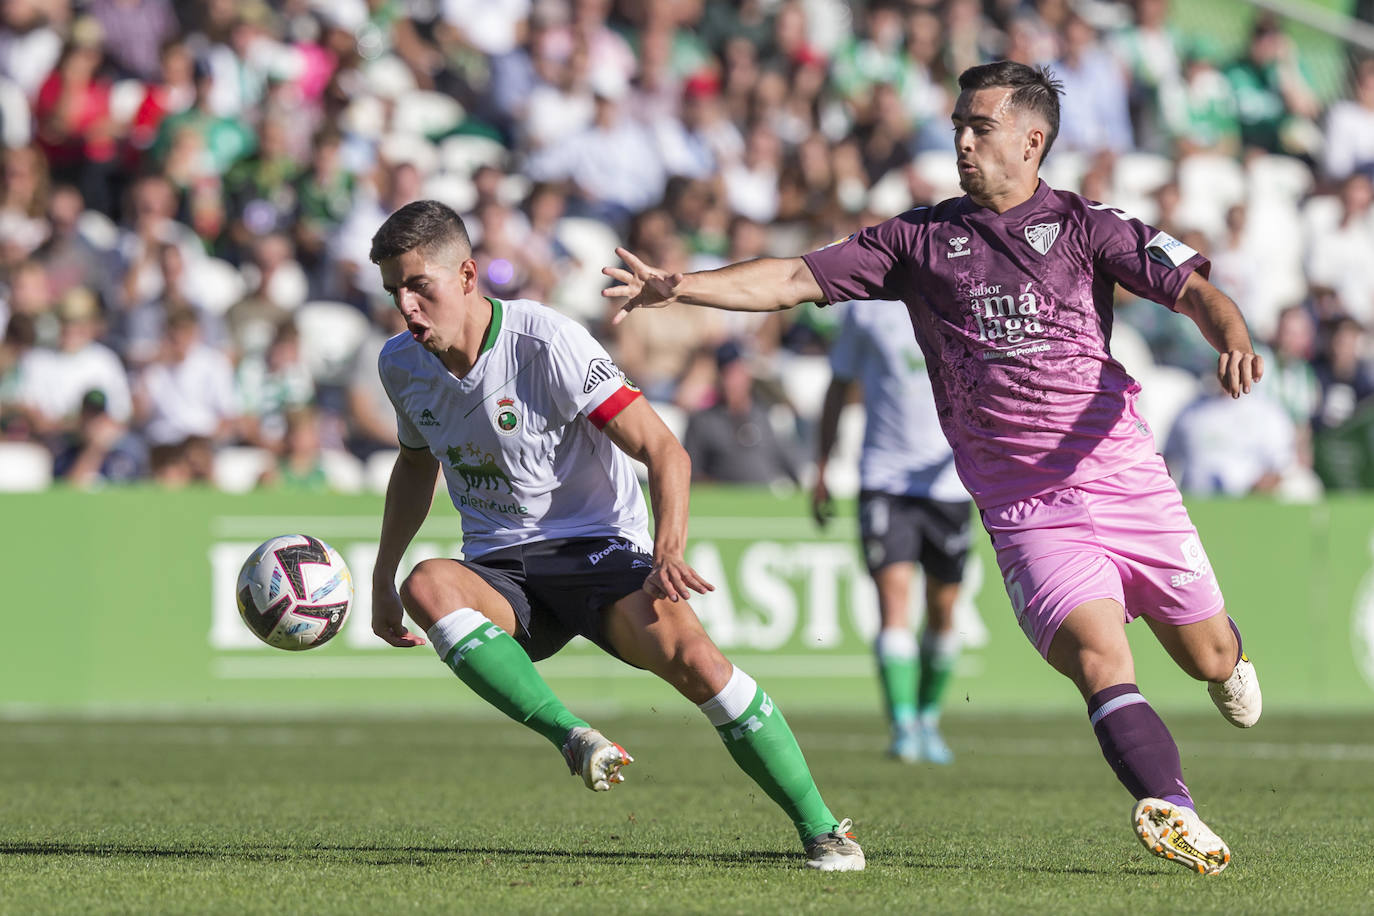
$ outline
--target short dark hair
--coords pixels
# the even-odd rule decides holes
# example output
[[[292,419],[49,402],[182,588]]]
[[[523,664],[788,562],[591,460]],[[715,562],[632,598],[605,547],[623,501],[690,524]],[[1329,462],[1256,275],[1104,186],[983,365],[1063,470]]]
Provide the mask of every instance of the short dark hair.
[[[1035,111],[1049,124],[1041,160],[1047,156],[1058,134],[1060,117],[1059,97],[1063,91],[1063,84],[1044,66],[1034,67],[1008,60],[1001,60],[968,68],[957,78],[960,90],[978,90],[992,88],[1011,88],[1010,104],[1016,108]]]
[[[391,214],[372,238],[369,258],[374,264],[418,249],[427,254],[447,249],[461,261],[471,256],[472,249],[470,237],[463,221],[457,212],[447,205],[435,200],[420,200],[405,205]]]

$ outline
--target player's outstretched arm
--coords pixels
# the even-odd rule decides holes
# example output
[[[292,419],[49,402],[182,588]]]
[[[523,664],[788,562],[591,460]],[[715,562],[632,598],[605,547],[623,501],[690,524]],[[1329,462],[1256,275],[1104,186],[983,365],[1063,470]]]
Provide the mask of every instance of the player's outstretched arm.
[[[644,463],[648,469],[648,483],[655,524],[654,549],[654,569],[644,584],[651,597],[677,601],[687,598],[691,590],[702,594],[715,588],[687,564],[684,557],[687,537],[690,473],[690,459],[680,443],[645,399],[641,397],[635,399],[605,425],[604,430],[616,445],[632,457]]]
[[[1175,306],[1176,311],[1189,317],[1199,328],[1205,338],[1219,353],[1217,376],[1222,388],[1234,398],[1251,391],[1253,384],[1261,379],[1263,374],[1263,359],[1255,351],[1246,323],[1236,303],[1195,271],[1189,276]]]
[[[805,302],[824,301],[824,294],[807,264],[800,258],[763,258],[735,263],[715,270],[671,274],[645,263],[626,249],[617,247],[616,252],[629,269],[606,267],[601,271],[619,284],[603,290],[603,297],[624,300],[622,307],[613,319],[616,324],[635,308],[659,308],[675,302],[735,311],[779,311]]]
[[[393,468],[386,493],[378,552],[373,572],[373,631],[392,646],[405,647],[424,645],[425,641],[421,636],[409,632],[404,624],[403,608],[395,586],[395,582],[402,555],[427,516],[432,503],[438,466],[437,460],[427,449],[411,449],[402,447]]]

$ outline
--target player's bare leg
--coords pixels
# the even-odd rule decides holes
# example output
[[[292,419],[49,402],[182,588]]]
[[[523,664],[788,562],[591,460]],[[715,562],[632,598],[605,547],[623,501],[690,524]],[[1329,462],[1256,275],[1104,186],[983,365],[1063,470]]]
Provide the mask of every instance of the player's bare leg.
[[[1254,667],[1244,652],[1239,630],[1232,619],[1223,610],[1205,620],[1176,626],[1146,618],[1160,642],[1180,667],[1193,678],[1208,682],[1209,695],[1227,720],[1238,727],[1251,727],[1259,720],[1262,710],[1262,695]]]
[[[958,638],[953,626],[954,606],[958,596],[960,584],[940,581],[926,574],[926,621],[921,635],[919,655],[920,667],[916,701],[920,754],[923,759],[940,765],[953,762],[953,754],[943,740],[938,727],[941,700],[952,673],[958,650]]]
[[[1136,801],[1132,816],[1137,837],[1154,854],[1194,869],[1201,862],[1205,873],[1220,871],[1230,860],[1229,850],[1198,817],[1183,777],[1179,753],[1170,733],[1134,683],[1134,666],[1124,628],[1124,608],[1115,600],[1099,599],[1080,604],[1061,623],[1046,654],[1051,666],[1073,680],[1087,702],[1090,720],[1106,761]],[[1173,819],[1185,820],[1184,826],[1173,825]],[[1167,808],[1171,815],[1159,814]]]
[[[642,590],[620,600],[605,611],[605,635],[613,647],[627,661],[657,674],[699,707],[716,728],[736,764],[792,819],[805,849],[807,866],[822,870],[860,870],[865,866],[862,850],[849,833],[849,820],[837,821],[826,806],[788,724],[776,704],[748,675],[731,664],[712,642],[687,602],[655,599]]]
[[[423,628],[439,656],[472,691],[510,717],[544,736],[562,751],[571,771],[593,790],[603,791],[624,779],[619,770],[633,760],[627,753],[572,713],[561,703],[538,673],[526,652],[512,637],[517,627],[517,616],[507,600],[487,582],[455,560],[431,559],[418,564],[399,589],[403,604],[414,623]]]
[[[908,615],[911,582],[914,572],[914,564],[909,562],[892,562],[873,570],[872,577],[876,588],[880,618],[880,629],[874,647],[891,737],[890,754],[900,760],[914,762],[920,759],[916,702],[917,696],[917,645],[909,626]]]

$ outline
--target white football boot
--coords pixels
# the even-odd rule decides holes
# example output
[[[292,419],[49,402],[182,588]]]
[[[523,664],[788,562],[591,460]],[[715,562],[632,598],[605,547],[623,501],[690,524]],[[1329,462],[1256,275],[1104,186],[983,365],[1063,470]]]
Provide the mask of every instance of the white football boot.
[[[606,738],[597,730],[586,727],[576,727],[570,730],[561,750],[573,775],[580,775],[588,788],[594,791],[608,791],[613,784],[625,781],[620,769],[633,762],[633,758],[619,745]]]
[[[1214,875],[1226,868],[1231,858],[1229,847],[1207,827],[1192,809],[1170,803],[1157,798],[1145,798],[1138,801],[1132,810],[1132,825],[1142,844],[1156,856],[1175,862],[1202,875]]]
[[[805,843],[806,866],[821,871],[863,871],[866,865],[864,854],[852,833],[852,821],[846,817],[832,831],[814,836]]]
[[[1222,683],[1208,682],[1208,693],[1225,718],[1236,727],[1246,728],[1253,726],[1260,719],[1262,708],[1262,697],[1255,668],[1243,652],[1230,677]]]

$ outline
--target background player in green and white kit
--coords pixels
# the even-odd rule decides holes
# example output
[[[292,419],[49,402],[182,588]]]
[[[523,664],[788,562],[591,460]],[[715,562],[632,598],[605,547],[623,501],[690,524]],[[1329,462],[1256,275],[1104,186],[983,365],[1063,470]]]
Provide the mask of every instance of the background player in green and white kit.
[[[572,771],[594,790],[609,790],[633,758],[563,706],[532,665],[580,634],[623,661],[657,674],[701,708],[740,767],[793,819],[810,866],[822,870],[862,870],[863,851],[825,805],[782,713],[764,691],[719,652],[684,599],[713,588],[684,561],[691,462],[676,439],[591,335],[575,322],[534,301],[498,301],[480,296],[470,240],[458,214],[437,201],[418,201],[393,213],[373,238],[371,256],[408,329],[387,341],[379,357],[379,375],[396,410],[401,450],[388,485],[373,584],[373,631],[395,647],[423,645],[425,639],[405,629],[403,607],[454,673],[486,701],[560,747]],[[463,522],[464,558],[423,560],[395,587],[401,556],[428,513],[439,467]],[[648,536],[645,504],[629,456],[647,465],[656,522],[655,538]]]
[[[954,468],[953,453],[941,429],[923,355],[913,337],[906,333],[910,320],[904,303],[884,299],[846,302],[840,329],[830,351],[832,377],[821,415],[812,506],[817,522],[824,525],[830,516],[830,496],[824,476],[835,443],[841,409],[850,400],[855,384],[862,388],[866,420],[860,463],[859,522],[865,561],[877,589],[881,623],[874,647],[892,734],[891,754],[903,760],[948,763],[954,758],[938,731],[940,703],[959,648],[953,618],[969,542],[971,501]],[[926,614],[918,648],[908,622],[911,586],[917,562],[924,570]]]

